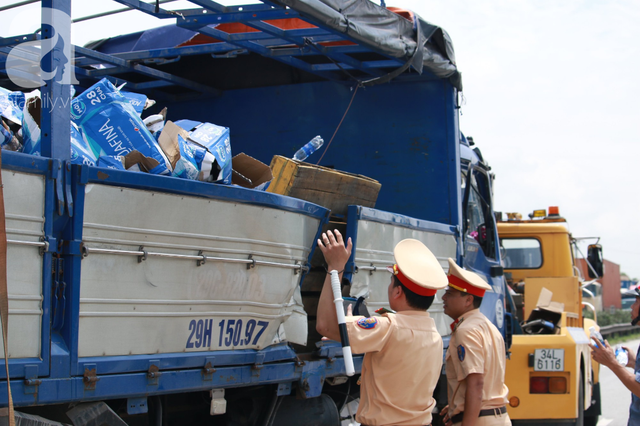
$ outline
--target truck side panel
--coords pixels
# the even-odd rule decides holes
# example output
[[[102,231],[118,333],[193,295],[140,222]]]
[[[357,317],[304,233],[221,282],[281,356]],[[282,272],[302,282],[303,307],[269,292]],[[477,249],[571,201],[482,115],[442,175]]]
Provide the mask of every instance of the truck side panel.
[[[9,354],[9,358],[41,358],[41,337],[43,311],[42,300],[42,258],[37,245],[44,236],[44,203],[45,181],[44,176],[3,170],[4,195],[7,207],[5,212],[8,244],[7,262],[8,274],[12,279],[8,281],[8,289],[10,305],[8,338],[11,343]],[[4,357],[4,350],[0,346],[0,356]]]
[[[51,309],[62,309],[60,304],[50,303],[52,298],[57,301],[64,290],[60,288],[60,279],[52,281],[53,274],[43,272],[52,270],[52,251],[56,250],[57,241],[52,236],[52,209],[54,204],[55,180],[51,178],[53,166],[50,160],[37,158],[5,151],[3,155],[3,168],[2,172],[7,236],[7,261],[9,312],[9,326],[8,331],[10,367],[10,377],[25,378],[41,376],[49,374]],[[0,372],[0,377],[7,378],[4,366]]]
[[[386,267],[394,264],[393,249],[398,242],[406,238],[413,238],[421,241],[430,248],[444,269],[448,268],[448,257],[456,259],[457,235],[455,227],[419,220],[396,214],[358,206],[350,206],[349,215],[348,234],[357,244],[346,270],[359,272],[351,274],[351,295],[355,297],[364,291],[369,291],[369,296],[365,303],[370,313],[382,307],[389,308],[387,290],[390,281]],[[449,335],[451,319],[444,315],[441,297],[445,290],[441,290],[437,295],[429,310],[430,315],[434,318],[439,333],[443,336]]]

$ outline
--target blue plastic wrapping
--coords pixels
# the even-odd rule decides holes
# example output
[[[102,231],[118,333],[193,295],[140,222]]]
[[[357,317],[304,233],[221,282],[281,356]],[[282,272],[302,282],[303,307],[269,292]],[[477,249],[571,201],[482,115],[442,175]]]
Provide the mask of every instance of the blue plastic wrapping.
[[[79,127],[96,157],[107,156],[125,156],[133,151],[138,151],[143,155],[157,161],[158,165],[150,169],[149,173],[167,175],[171,174],[171,166],[165,155],[155,139],[148,130],[130,103],[107,79],[103,79],[76,97],[72,102],[71,113],[72,119]]]
[[[182,120],[175,121],[175,124],[179,126],[190,133],[193,130],[198,126],[202,124],[202,122],[188,119],[180,119]]]
[[[122,163],[121,157],[106,156],[102,156],[98,158],[96,165],[98,167],[109,168],[117,170],[126,170]]]
[[[71,134],[71,161],[73,164],[88,165],[93,166],[97,164],[97,160],[87,141],[83,137],[81,132],[74,123],[71,123],[70,136]]]
[[[0,145],[3,149],[10,144],[13,136],[11,132],[0,125]]]
[[[3,88],[0,88],[0,115],[12,123],[20,125],[22,124],[23,114],[22,109],[25,103],[25,95],[21,92],[11,92]]]
[[[193,180],[197,180],[200,172],[200,167],[196,159],[196,147],[188,143],[179,135],[177,135],[180,153],[180,158],[177,160],[172,176]],[[205,149],[200,148],[201,154],[197,154],[201,157],[204,157]],[[202,162],[202,159],[200,159],[200,166]]]
[[[121,91],[120,92],[129,102],[133,107],[136,112],[140,117],[144,109],[147,100],[147,96],[142,94],[135,93],[131,92]]]
[[[232,164],[232,159],[230,143],[229,130],[227,127],[218,126],[210,123],[203,123],[196,127],[190,134],[189,139],[199,145],[206,148],[212,154],[215,159],[215,163],[212,167],[210,177],[204,179],[214,182],[227,184],[231,184]]]

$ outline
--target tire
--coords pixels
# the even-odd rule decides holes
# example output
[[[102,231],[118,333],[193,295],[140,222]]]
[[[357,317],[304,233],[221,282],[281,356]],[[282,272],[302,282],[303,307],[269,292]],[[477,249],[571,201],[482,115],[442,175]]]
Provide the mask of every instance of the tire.
[[[575,422],[575,426],[585,426],[584,419],[584,381],[582,373],[580,375],[579,381],[578,404],[578,417]]]
[[[600,383],[598,383],[593,385],[592,390],[592,402],[590,407],[585,411],[584,424],[586,426],[597,426],[598,420],[601,413],[601,404]],[[592,383],[593,381],[593,371],[592,374]]]
[[[592,416],[588,417],[585,417],[584,420],[584,426],[596,426],[598,422],[599,418],[599,416]]]

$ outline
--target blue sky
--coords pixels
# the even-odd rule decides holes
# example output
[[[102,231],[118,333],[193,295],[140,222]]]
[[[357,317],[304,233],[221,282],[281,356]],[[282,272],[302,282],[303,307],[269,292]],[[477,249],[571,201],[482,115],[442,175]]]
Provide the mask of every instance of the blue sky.
[[[535,209],[558,205],[575,237],[601,237],[605,258],[622,266],[620,270],[640,279],[640,236],[637,162],[640,157],[640,24],[640,4],[635,0],[609,0],[605,2],[570,0],[559,2],[544,0],[397,0],[386,4],[413,10],[428,21],[444,28],[451,36],[456,52],[457,64],[463,75],[464,101],[460,122],[463,132],[473,137],[496,174],[495,209],[501,211],[517,211],[525,214]],[[159,25],[157,20],[137,12],[128,13],[77,24],[73,27],[73,42],[81,45],[91,40]],[[35,31],[34,14],[38,4],[2,13],[2,20],[12,24],[0,28],[0,37]],[[73,18],[122,7],[117,3],[104,0],[81,1],[73,0]],[[165,5],[180,8],[183,1]],[[225,5],[242,3],[225,0]]]

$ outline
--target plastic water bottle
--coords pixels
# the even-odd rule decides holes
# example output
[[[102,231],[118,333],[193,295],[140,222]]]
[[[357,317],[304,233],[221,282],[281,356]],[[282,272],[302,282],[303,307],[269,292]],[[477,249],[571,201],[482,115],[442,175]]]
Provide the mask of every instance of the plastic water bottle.
[[[616,345],[615,353],[616,359],[620,365],[626,366],[628,362],[628,355],[626,350],[619,345],[617,347]]]
[[[591,337],[593,346],[605,347],[605,344],[603,336],[596,330],[594,326],[593,326],[589,328],[590,336]],[[598,340],[598,343],[596,343],[596,340]]]
[[[298,150],[293,157],[294,160],[303,161],[310,155],[312,154],[323,145],[324,141],[320,135],[317,135],[310,141]]]

